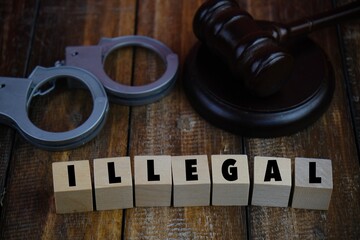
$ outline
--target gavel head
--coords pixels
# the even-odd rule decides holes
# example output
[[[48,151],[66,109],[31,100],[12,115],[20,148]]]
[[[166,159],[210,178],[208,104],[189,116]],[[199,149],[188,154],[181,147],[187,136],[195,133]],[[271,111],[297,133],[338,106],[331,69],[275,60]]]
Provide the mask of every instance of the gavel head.
[[[226,63],[233,75],[241,81],[246,89],[247,89],[254,95],[264,97],[274,94],[279,90],[289,76],[292,70],[293,62],[293,57],[284,51],[272,36],[272,32],[262,29],[252,17],[246,12],[240,9],[237,3],[232,0],[208,0],[199,8],[194,18],[193,27],[194,32],[198,39],[207,46],[207,48],[219,57]]]

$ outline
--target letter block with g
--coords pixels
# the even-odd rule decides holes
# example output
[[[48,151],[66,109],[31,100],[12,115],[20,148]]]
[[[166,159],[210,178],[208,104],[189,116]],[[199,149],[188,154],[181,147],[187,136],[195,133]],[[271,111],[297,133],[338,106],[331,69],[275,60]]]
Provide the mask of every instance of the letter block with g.
[[[249,192],[250,182],[249,175],[248,160],[246,155],[211,155],[212,173],[212,177],[213,181],[212,188],[212,205],[219,206],[243,206],[248,205]]]

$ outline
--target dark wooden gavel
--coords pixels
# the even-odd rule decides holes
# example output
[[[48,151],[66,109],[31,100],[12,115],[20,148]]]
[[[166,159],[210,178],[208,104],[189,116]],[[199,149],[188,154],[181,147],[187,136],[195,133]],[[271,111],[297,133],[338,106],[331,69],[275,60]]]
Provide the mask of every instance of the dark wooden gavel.
[[[313,17],[296,21],[288,25],[279,24],[274,22],[256,21],[245,11],[241,9],[234,0],[207,0],[199,9],[194,17],[193,28],[195,34],[201,42],[205,44],[209,49],[226,63],[229,69],[235,77],[243,82],[245,88],[254,95],[264,97],[269,96],[277,92],[288,78],[292,71],[293,65],[293,57],[280,45],[288,40],[311,32],[318,29],[348,18],[355,16],[359,17],[360,11],[360,1],[354,2],[327,12],[317,15]]]

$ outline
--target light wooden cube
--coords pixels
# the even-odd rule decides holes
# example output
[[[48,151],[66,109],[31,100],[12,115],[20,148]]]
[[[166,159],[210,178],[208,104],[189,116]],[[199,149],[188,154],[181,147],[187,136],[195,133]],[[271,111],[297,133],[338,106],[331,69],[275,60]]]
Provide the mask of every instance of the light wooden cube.
[[[292,207],[295,208],[312,209],[323,210],[327,210],[329,206],[331,198],[333,187],[332,165],[331,160],[325,159],[297,158],[295,158],[295,181],[294,192],[292,202]]]
[[[172,177],[171,160],[171,156],[163,155],[161,156],[134,156],[135,194],[135,203],[136,207],[171,206]]]
[[[176,156],[172,157],[173,185],[173,203],[174,207],[197,206],[203,206],[210,205],[210,190],[211,186],[208,159],[206,155],[194,155],[192,156]]]
[[[101,210],[124,209],[133,207],[133,190],[132,181],[131,166],[130,157],[119,157],[117,158],[103,158],[94,160],[94,179],[95,195],[96,209]]]
[[[69,213],[80,212],[93,211],[93,205],[92,188],[90,172],[89,161],[87,160],[81,160],[83,161],[60,162],[55,162],[52,164],[53,178],[54,193],[56,210],[57,213]]]
[[[248,159],[246,155],[211,155],[212,173],[212,205],[223,206],[241,206],[248,205],[249,191],[250,183],[248,163]]]
[[[291,176],[291,159],[287,158],[267,157],[261,157],[257,156],[254,160],[254,182],[252,200],[252,205],[264,206],[283,207],[287,207],[289,202],[292,181]],[[266,173],[270,178],[265,179]]]

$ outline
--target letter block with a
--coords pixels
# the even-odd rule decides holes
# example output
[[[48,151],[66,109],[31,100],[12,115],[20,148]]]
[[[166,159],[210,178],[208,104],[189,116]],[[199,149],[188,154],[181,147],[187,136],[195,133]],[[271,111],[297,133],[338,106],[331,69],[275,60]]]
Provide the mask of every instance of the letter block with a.
[[[191,156],[178,156],[172,157],[173,185],[173,207],[198,206],[205,206],[210,205],[210,190],[211,186],[209,168],[208,163],[208,159],[206,155],[195,155]]]
[[[252,205],[264,206],[281,207],[287,207],[289,202],[290,195],[291,189],[291,159],[287,158],[261,157],[257,156],[254,159],[254,181],[252,201]]]
[[[319,210],[327,210],[329,206],[333,188],[332,165],[330,160],[326,159],[297,158],[295,159],[295,182],[293,198],[292,203],[292,208],[314,209]]]
[[[94,159],[94,183],[95,193],[96,209],[101,210],[124,209],[133,207],[133,191],[131,170],[131,166],[130,157],[119,157],[117,158],[108,158]]]
[[[212,173],[212,205],[219,206],[241,206],[248,205],[249,191],[250,184],[248,164],[248,160],[246,155],[211,155]]]
[[[83,161],[61,162],[55,162],[52,164],[53,178],[54,193],[56,210],[57,213],[69,213],[80,212],[93,211],[93,205],[92,188],[90,172],[89,161],[87,160],[81,160]]]
[[[162,156],[134,156],[135,188],[135,206],[140,207],[167,206],[171,206],[172,175],[171,162],[171,156],[162,155]]]

